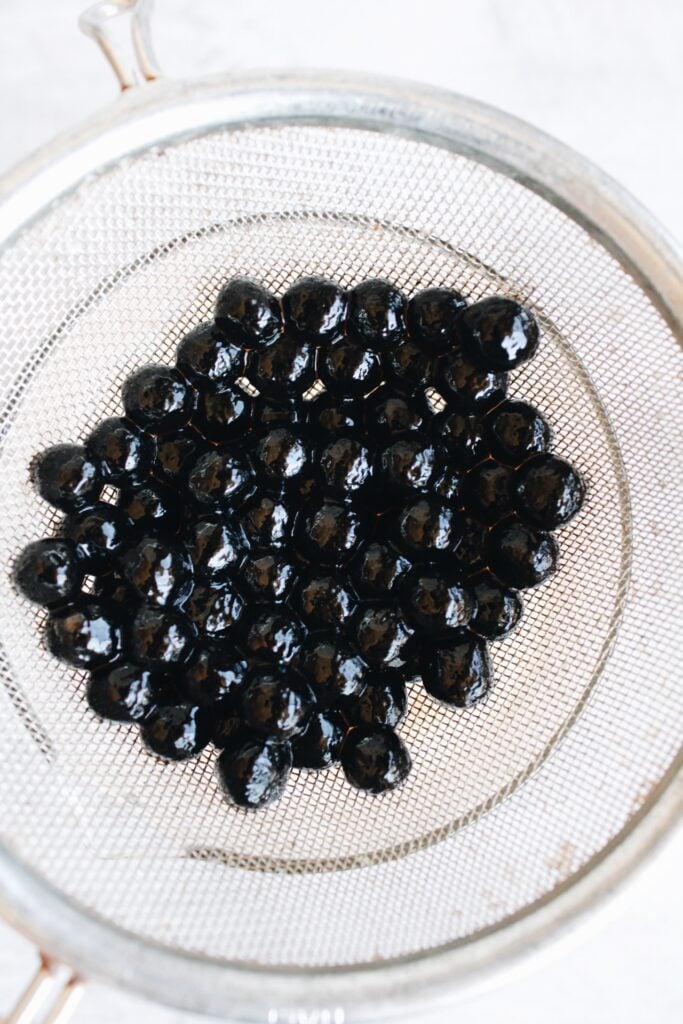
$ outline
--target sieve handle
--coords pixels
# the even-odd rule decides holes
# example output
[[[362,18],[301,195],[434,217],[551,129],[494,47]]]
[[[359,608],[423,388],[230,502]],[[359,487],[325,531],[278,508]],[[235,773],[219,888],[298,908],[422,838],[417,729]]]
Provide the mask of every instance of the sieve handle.
[[[101,0],[83,12],[79,20],[79,26],[84,33],[95,41],[105,55],[123,91],[161,77],[153,50],[149,29],[149,19],[153,0]]]
[[[70,1018],[82,993],[83,987],[81,980],[74,973],[61,979],[58,974],[58,967],[46,957],[42,957],[39,968],[8,1018],[3,1019],[2,1024],[35,1024],[39,1021],[43,1024],[65,1024]]]

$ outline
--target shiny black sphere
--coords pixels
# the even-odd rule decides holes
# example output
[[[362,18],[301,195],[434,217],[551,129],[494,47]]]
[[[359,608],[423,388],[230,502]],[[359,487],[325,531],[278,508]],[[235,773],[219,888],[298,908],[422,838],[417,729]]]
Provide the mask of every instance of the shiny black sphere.
[[[219,780],[226,799],[236,806],[248,809],[257,809],[277,800],[282,794],[292,767],[292,752],[289,743],[278,743],[263,737],[253,737],[223,750],[217,762]]]
[[[321,277],[307,277],[298,281],[284,293],[282,301],[286,327],[292,334],[304,341],[320,343],[327,341],[341,334],[346,314],[347,302],[345,293],[338,285]]]
[[[475,634],[490,640],[501,638],[512,632],[519,622],[523,611],[521,597],[516,590],[502,585],[490,573],[482,572],[470,581],[476,604],[476,611],[470,622],[469,627]]]
[[[222,579],[232,570],[236,569],[247,548],[247,540],[241,526],[236,518],[223,516],[209,516],[192,520],[186,529],[183,536],[184,545],[192,563],[195,575],[200,580],[210,582]]]
[[[153,535],[144,536],[135,546],[127,550],[121,561],[121,567],[124,577],[135,590],[141,599],[150,604],[162,606],[179,604],[189,597],[194,585],[194,575],[191,560],[185,549],[180,545],[167,542]]]
[[[127,416],[143,429],[155,434],[178,429],[189,421],[195,406],[196,393],[181,374],[174,368],[162,365],[149,365],[143,367],[127,378],[122,390],[123,403]]]
[[[246,558],[239,571],[239,579],[246,598],[270,604],[284,600],[292,590],[296,577],[296,567],[285,554],[275,551],[273,552],[256,552]]]
[[[279,400],[267,395],[259,395],[251,399],[252,409],[252,419],[254,428],[259,435],[276,427],[293,427],[306,421],[306,414],[301,407],[302,404],[296,398]]]
[[[438,468],[438,460],[437,451],[424,435],[415,433],[398,439],[382,451],[379,462],[383,481],[390,488],[408,493],[427,489]]]
[[[78,511],[96,501],[102,488],[103,482],[97,462],[83,446],[71,444],[58,444],[41,452],[34,465],[33,470],[37,488],[42,498],[50,504],[66,512]]]
[[[379,794],[395,788],[405,781],[411,768],[411,759],[405,746],[396,733],[388,726],[373,726],[352,729],[347,735],[342,748],[341,759],[344,772],[349,783],[355,787],[373,794]]]
[[[151,470],[156,453],[155,439],[126,420],[113,417],[104,420],[94,429],[85,442],[86,449],[95,463],[104,482],[120,486],[130,487],[140,483],[145,479]]]
[[[380,279],[371,279],[363,282],[350,290],[347,326],[349,336],[362,345],[379,351],[395,347],[401,339],[405,329],[405,320],[406,300],[403,294],[387,281]]]
[[[289,542],[293,524],[293,517],[289,506],[280,499],[266,494],[258,494],[240,507],[240,523],[250,543],[257,548],[281,548]]]
[[[539,329],[533,314],[525,307],[512,300],[501,297],[490,297],[473,304],[462,313],[458,326],[460,340],[468,355],[478,366],[487,371],[508,371],[533,357],[537,349],[539,341]]]
[[[242,708],[246,725],[255,732],[279,741],[286,740],[304,731],[308,719],[314,708],[314,700],[312,692],[303,679],[290,673],[284,674],[275,669],[256,671],[247,682],[242,697]]]
[[[490,458],[470,470],[462,484],[461,495],[466,511],[484,524],[494,524],[513,510],[513,469]]]
[[[245,643],[246,651],[251,657],[259,660],[275,662],[276,665],[287,665],[298,657],[305,635],[303,628],[289,613],[275,609],[267,609],[257,613],[246,629]]]
[[[185,606],[186,614],[200,636],[208,640],[221,640],[229,636],[237,624],[242,618],[244,610],[244,601],[231,581],[222,581],[211,584],[195,586]]]
[[[62,535],[75,545],[77,554],[86,573],[106,572],[114,567],[116,558],[130,539],[132,528],[131,522],[121,509],[105,503],[98,503],[92,507],[67,517],[62,528]]]
[[[507,383],[507,375],[502,371],[479,369],[463,355],[459,349],[454,349],[442,358],[438,372],[438,386],[448,400],[463,412],[472,413],[485,411],[495,406],[505,398]]]
[[[366,403],[366,428],[369,438],[379,437],[388,442],[407,432],[418,430],[423,423],[422,403],[407,392],[390,385],[384,385],[369,397]]]
[[[241,346],[230,340],[228,336],[213,323],[204,323],[193,329],[183,337],[178,346],[176,356],[177,365],[183,375],[200,390],[219,389],[242,374],[244,367],[244,353]]]
[[[298,607],[305,622],[313,628],[333,628],[341,630],[355,609],[356,598],[343,579],[333,574],[325,574],[315,570],[311,574],[304,577],[301,582],[298,594]]]
[[[480,568],[487,558],[486,549],[488,530],[486,526],[472,516],[465,514],[459,521],[459,541],[452,552],[451,557],[456,568],[461,571],[468,574]]]
[[[392,592],[397,581],[410,567],[411,562],[389,544],[373,541],[362,547],[354,559],[352,576],[358,592],[365,596],[373,598],[385,598]]]
[[[156,669],[163,669],[171,667],[186,660],[191,652],[195,634],[193,629],[186,616],[178,611],[156,606],[142,605],[138,610],[129,627],[126,642],[132,659],[145,667]]]
[[[214,312],[215,319],[218,326],[240,341],[247,348],[261,348],[276,339],[282,328],[280,305],[278,299],[264,287],[255,282],[245,278],[235,278],[226,284],[219,293]]]
[[[470,468],[487,455],[487,444],[482,425],[481,420],[473,415],[449,408],[436,416],[432,422],[430,431],[433,438],[445,447],[450,462],[456,467],[462,470]]]
[[[473,594],[462,577],[435,566],[426,566],[412,570],[400,584],[402,606],[408,620],[422,634],[436,634],[465,628],[469,623],[476,606]]]
[[[456,323],[459,313],[466,307],[466,301],[460,293],[448,288],[431,288],[417,293],[408,303],[407,321],[410,334],[413,339],[430,351],[440,353],[448,351],[454,344],[456,337]]]
[[[325,501],[310,512],[303,520],[301,531],[301,543],[314,561],[318,560],[326,564],[342,564],[351,556],[361,537],[361,524],[357,515],[348,507],[332,501]]]
[[[372,351],[350,338],[341,338],[329,344],[321,353],[318,366],[319,376],[330,393],[348,398],[362,397],[378,386],[382,378],[382,367],[378,356]]]
[[[359,654],[368,665],[375,668],[400,668],[406,661],[405,646],[413,631],[404,619],[401,613],[392,606],[370,605],[360,610],[355,623],[355,640]]]
[[[502,583],[513,588],[521,589],[535,586],[545,581],[555,572],[557,559],[557,545],[551,534],[532,528],[514,517],[502,521],[494,527],[487,538],[486,551],[490,568]]]
[[[173,533],[179,525],[180,511],[175,493],[167,486],[150,480],[135,489],[120,491],[118,506],[139,533],[148,533],[160,531],[166,533]]]
[[[403,507],[397,516],[396,536],[399,546],[408,554],[427,561],[432,557],[448,554],[456,549],[461,537],[461,520],[458,514],[449,506],[436,499],[421,496]]]
[[[303,649],[301,660],[301,670],[312,687],[318,702],[321,706],[337,706],[342,698],[355,698],[363,689],[368,669],[365,663],[346,641],[341,640],[338,632],[331,633],[317,633],[310,636]]]
[[[325,392],[308,403],[307,422],[312,436],[322,444],[328,439],[328,435],[354,433],[358,432],[363,429],[364,415],[364,406],[362,402],[356,399],[348,399]]]
[[[48,607],[70,602],[76,597],[79,592],[84,572],[82,562],[77,556],[75,545],[71,541],[53,538],[47,538],[32,542],[23,549],[16,561],[13,576],[15,584],[24,597],[33,602]]]
[[[246,458],[237,452],[234,446],[222,446],[211,450],[200,456],[190,469],[188,480],[188,490],[199,505],[207,510],[228,511],[236,506],[239,500],[253,485],[251,468]]]
[[[580,510],[585,494],[584,484],[576,470],[565,460],[545,452],[535,456],[523,464],[515,473],[514,488],[517,510],[524,520],[543,530],[553,530],[568,523]]]
[[[310,468],[312,461],[311,449],[305,438],[293,430],[283,426],[278,426],[271,429],[256,440],[253,449],[253,463],[266,483],[277,486],[286,484],[305,473]]]
[[[121,630],[114,613],[107,605],[85,597],[78,600],[72,605],[51,613],[47,626],[47,645],[53,655],[59,659],[79,668],[94,668],[114,660],[120,652],[122,643]]]
[[[407,713],[407,696],[405,684],[397,673],[385,672],[373,672],[368,675],[367,684],[359,696],[345,701],[343,707],[344,715],[348,725],[371,728],[375,726],[388,726],[396,729]]]
[[[155,708],[144,720],[141,729],[142,740],[149,751],[167,760],[180,761],[197,756],[211,740],[211,718],[207,710],[187,703],[177,705],[166,705]]]
[[[233,650],[222,645],[205,645],[197,648],[182,677],[180,685],[187,699],[194,705],[213,708],[215,714],[220,714],[220,708],[232,707],[235,701],[240,699],[246,681],[247,665]]]
[[[422,679],[427,692],[444,703],[458,707],[470,707],[484,698],[490,689],[492,678],[492,671],[486,642],[479,638],[467,638],[457,637],[449,641],[440,641],[425,648],[422,659]]]
[[[184,428],[178,431],[160,435],[156,438],[156,451],[152,466],[152,472],[162,481],[171,486],[180,486],[185,483],[190,467],[207,448],[205,440],[198,434],[188,428]]]
[[[357,437],[339,436],[331,439],[322,450],[319,457],[319,463],[324,485],[327,491],[340,497],[360,490],[371,481],[373,465],[372,454],[368,447]]]
[[[306,729],[292,740],[293,767],[299,769],[317,770],[327,768],[339,759],[342,745],[346,732],[346,726],[340,714],[332,710],[314,710],[310,716]]]
[[[132,662],[123,661],[94,673],[89,680],[86,693],[87,702],[92,710],[101,718],[122,722],[142,721],[155,706],[163,690],[154,674]]]
[[[314,347],[289,335],[285,335],[253,354],[247,369],[247,376],[251,383],[261,393],[282,401],[289,397],[300,396],[309,389],[315,378],[315,351]]]
[[[251,405],[248,396],[237,386],[224,387],[218,391],[206,391],[199,396],[198,405],[193,417],[192,424],[196,431],[211,442],[220,442],[242,437],[249,429],[251,417]]]
[[[532,455],[545,451],[549,446],[551,438],[550,428],[541,415],[534,407],[522,401],[506,400],[500,404],[489,413],[484,422],[487,441],[491,452],[498,460],[509,465],[518,466]]]
[[[423,388],[432,386],[436,383],[437,363],[435,356],[417,342],[408,339],[403,341],[395,348],[383,355],[383,362],[387,377],[400,386],[406,388]]]

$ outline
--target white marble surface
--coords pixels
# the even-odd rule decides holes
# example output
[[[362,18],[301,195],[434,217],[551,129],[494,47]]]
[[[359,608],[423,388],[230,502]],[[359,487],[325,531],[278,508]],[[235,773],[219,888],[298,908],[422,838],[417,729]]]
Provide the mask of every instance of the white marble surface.
[[[627,186],[679,239],[683,238],[683,130],[683,4],[678,0],[479,0],[464,5],[448,0],[325,0],[229,0],[157,0],[155,27],[158,54],[167,72],[176,76],[255,66],[317,66],[346,67],[424,80],[485,99],[539,125],[587,155]],[[683,832],[680,828],[659,854],[631,883],[606,915],[524,975],[449,1012],[412,1018],[414,1024],[458,1019],[463,1024],[524,1024],[552,1019],[554,1024],[639,1024],[646,1020],[675,1024],[683,1020],[682,942],[683,898],[681,871]],[[74,124],[113,97],[114,85],[95,48],[75,31],[75,20],[85,0],[3,0],[0,9],[0,170],[26,155],[56,132]],[[92,985],[76,1013],[79,1024],[190,1024],[195,1018],[144,1004],[130,995]],[[0,1015],[8,1009],[19,978],[30,975],[34,956],[28,944],[0,923]]]

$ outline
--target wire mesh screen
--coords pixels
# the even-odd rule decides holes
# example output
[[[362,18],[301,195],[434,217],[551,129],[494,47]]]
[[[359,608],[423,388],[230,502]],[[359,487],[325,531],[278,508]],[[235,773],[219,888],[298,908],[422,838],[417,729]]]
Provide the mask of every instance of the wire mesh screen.
[[[0,308],[6,329],[1,376],[0,503],[0,832],[3,841],[42,876],[100,917],[149,939],[195,954],[265,965],[335,966],[405,955],[471,936],[547,895],[586,863],[620,830],[670,768],[680,744],[683,696],[677,677],[683,652],[673,616],[681,598],[680,481],[681,356],[676,340],[642,291],[598,243],[541,197],[477,162],[418,142],[353,129],[287,126],[221,132],[137,156],[102,172],[43,215],[0,257]],[[531,304],[543,326],[540,356],[512,377],[511,394],[538,403],[554,428],[555,448],[584,474],[589,488],[585,511],[560,535],[561,563],[553,580],[527,597],[521,629],[493,648],[495,686],[487,702],[470,710],[447,709],[413,686],[410,713],[401,728],[415,766],[405,787],[377,799],[344,785],[339,772],[297,773],[280,803],[256,814],[228,807],[219,793],[210,752],[185,765],[166,765],[142,750],[135,729],[99,723],[83,701],[85,674],[57,664],[41,646],[41,616],[12,589],[8,568],[20,547],[52,529],[52,513],[33,493],[27,474],[32,455],[50,443],[83,438],[101,417],[120,411],[120,385],[131,370],[150,361],[171,361],[178,337],[209,315],[220,283],[236,274],[253,276],[277,292],[308,272],[325,274],[349,286],[369,276],[386,276],[409,293],[431,285],[452,285],[473,299],[499,292]]]

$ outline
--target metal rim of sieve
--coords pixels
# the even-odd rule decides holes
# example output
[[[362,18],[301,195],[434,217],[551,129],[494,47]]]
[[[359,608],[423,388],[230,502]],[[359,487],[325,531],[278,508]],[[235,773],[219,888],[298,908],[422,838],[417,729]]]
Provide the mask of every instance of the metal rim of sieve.
[[[613,255],[646,292],[679,339],[683,336],[683,266],[672,242],[631,197],[588,162],[544,134],[511,117],[472,100],[422,86],[345,74],[294,74],[229,76],[190,84],[157,82],[127,92],[114,107],[56,142],[9,174],[0,186],[3,201],[0,248],[10,247],[15,234],[87,177],[133,153],[212,131],[258,125],[304,124],[353,127],[402,135],[471,157],[502,172],[536,192],[577,221]],[[452,990],[479,985],[605,896],[660,840],[683,809],[683,758],[681,754],[664,780],[608,846],[593,856],[581,871],[532,906],[470,938],[424,954],[349,968],[293,970],[238,966],[173,952],[110,925],[66,898],[0,846],[0,909],[48,953],[61,957],[83,974],[127,986],[151,998],[193,1011],[251,1019],[310,1019],[335,1021],[380,1016]]]

